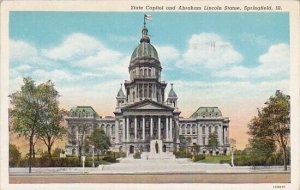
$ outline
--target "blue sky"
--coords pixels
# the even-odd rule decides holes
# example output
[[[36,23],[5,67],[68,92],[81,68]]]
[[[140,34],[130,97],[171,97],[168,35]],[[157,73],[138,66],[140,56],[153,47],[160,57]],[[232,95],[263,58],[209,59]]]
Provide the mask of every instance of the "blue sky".
[[[173,82],[175,90],[179,97],[178,105],[182,111],[182,115],[187,117],[200,106],[219,106],[225,116],[231,117],[232,127],[238,135],[245,132],[247,123],[256,112],[256,107],[262,107],[264,101],[278,89],[288,93],[289,85],[289,13],[223,13],[179,12],[175,13],[157,12],[152,12],[153,21],[147,23],[152,44],[156,47],[163,67],[162,78],[168,82]],[[80,104],[92,105],[102,115],[112,115],[115,103],[115,96],[122,82],[128,78],[128,68],[130,56],[134,49],[138,45],[143,25],[143,13],[138,12],[10,12],[9,36],[10,40],[10,92],[17,90],[22,83],[22,77],[30,76],[38,82],[53,80],[61,94],[61,105],[67,109]]]

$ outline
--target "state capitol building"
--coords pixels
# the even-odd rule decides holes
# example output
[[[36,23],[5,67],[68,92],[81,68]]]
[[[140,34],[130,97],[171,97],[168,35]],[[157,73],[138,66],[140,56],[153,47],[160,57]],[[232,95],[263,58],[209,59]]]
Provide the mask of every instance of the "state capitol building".
[[[117,94],[115,111],[113,112],[115,117],[100,117],[91,106],[78,106],[70,110],[68,117],[66,117],[68,132],[68,139],[66,147],[66,155],[78,155],[80,151],[78,144],[83,137],[91,134],[94,129],[99,128],[103,129],[110,138],[111,142],[111,150],[122,151],[130,155],[138,151],[145,154],[150,153],[151,141],[159,142],[159,152],[163,153],[170,154],[181,145],[180,139],[190,139],[187,146],[199,145],[201,154],[229,154],[229,117],[223,117],[221,112],[218,107],[200,107],[188,118],[184,118],[180,117],[180,111],[177,105],[178,98],[171,83],[171,90],[166,95],[165,90],[168,84],[161,80],[161,76],[162,68],[157,51],[151,43],[148,34],[148,29],[144,26],[139,44],[133,51],[129,65],[129,80],[125,80],[124,85],[124,90],[122,85]],[[208,146],[209,136],[210,133],[217,133],[218,147],[213,150]],[[89,154],[92,150],[81,150]]]

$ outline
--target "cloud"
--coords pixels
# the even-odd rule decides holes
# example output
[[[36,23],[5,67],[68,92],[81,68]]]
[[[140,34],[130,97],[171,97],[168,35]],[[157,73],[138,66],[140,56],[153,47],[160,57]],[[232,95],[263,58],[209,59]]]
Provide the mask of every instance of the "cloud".
[[[259,64],[258,66],[251,68],[246,67],[241,65],[235,66],[232,67],[224,70],[215,72],[213,76],[220,77],[225,77],[245,79],[248,78],[264,78],[274,76],[279,77],[283,77],[288,76],[289,70],[290,61],[289,60],[290,55],[289,51],[289,47],[287,44],[281,43],[279,44],[275,44],[270,46],[267,52],[259,56],[258,60]]]
[[[10,46],[9,57],[10,65],[13,66],[28,65],[27,68],[31,65],[44,65],[44,66],[52,64],[51,63],[51,62],[39,56],[39,52],[35,46],[25,41],[19,40],[10,40]]]
[[[174,65],[170,65],[173,64],[180,57],[180,53],[179,50],[172,46],[166,45],[161,45],[155,46],[155,47],[159,55],[159,58],[163,68],[166,69],[170,69],[174,68]]]
[[[46,80],[51,80],[56,82],[60,82],[73,80],[76,79],[81,79],[77,77],[73,74],[68,71],[64,70],[55,70],[47,71],[40,69],[37,70],[33,71],[32,76],[33,74],[33,77],[38,79],[38,81],[43,82],[48,81]]]
[[[270,46],[267,53],[264,54],[259,57],[259,61],[261,64],[258,68],[258,74],[261,75],[272,75],[284,73],[288,73],[290,62],[290,56],[289,47],[287,44],[281,43]]]
[[[213,33],[201,33],[199,34],[194,34],[188,41],[188,48],[183,54],[182,58],[177,62],[177,66],[184,68],[193,68],[194,71],[199,70],[196,68],[201,68],[203,67],[211,69],[218,67],[221,68],[228,66],[235,65],[243,60],[242,55],[234,49],[231,43],[227,41],[217,34]]]
[[[17,70],[22,71],[28,71],[32,69],[32,66],[31,66],[27,64],[22,64],[24,65],[20,65],[16,67]]]
[[[245,43],[257,46],[265,46],[270,43],[269,40],[267,40],[265,36],[259,35],[252,33],[242,33],[239,38],[240,38],[241,41]]]
[[[103,45],[96,39],[88,35],[81,33],[74,33],[68,36],[67,36],[65,40],[57,47],[55,47],[51,49],[46,49],[42,50],[43,55],[48,58],[55,60],[66,61],[77,59],[91,55],[92,55],[97,52],[97,50],[101,48]]]

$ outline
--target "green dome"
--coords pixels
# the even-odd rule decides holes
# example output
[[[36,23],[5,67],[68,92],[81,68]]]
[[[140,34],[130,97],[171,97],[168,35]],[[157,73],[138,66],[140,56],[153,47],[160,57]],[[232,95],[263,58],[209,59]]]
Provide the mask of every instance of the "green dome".
[[[177,98],[177,96],[174,90],[173,89],[173,84],[171,84],[171,90],[169,92],[168,97],[171,98]]]
[[[132,61],[137,58],[148,57],[154,58],[158,60],[159,60],[158,54],[156,50],[151,44],[146,42],[143,42],[141,43],[137,46],[133,52],[131,57],[131,61]]]
[[[221,117],[222,115],[221,111],[220,110],[218,107],[199,107],[198,110],[191,115],[192,118],[203,117]]]
[[[121,98],[126,97],[121,87],[117,95],[117,97],[123,97]]]

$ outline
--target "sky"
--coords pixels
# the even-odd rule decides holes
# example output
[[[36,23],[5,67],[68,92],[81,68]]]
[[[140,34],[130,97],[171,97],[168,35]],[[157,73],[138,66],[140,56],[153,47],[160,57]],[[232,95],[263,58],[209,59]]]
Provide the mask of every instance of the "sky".
[[[236,139],[238,148],[244,148],[247,143],[247,125],[257,113],[257,108],[262,108],[269,97],[278,89],[289,95],[289,13],[254,12],[250,13],[174,12],[151,12],[153,20],[147,22],[151,43],[157,50],[162,66],[162,79],[169,84],[174,82],[174,89],[178,97],[178,106],[181,111],[181,116],[188,117],[201,106],[218,106],[225,117],[230,117],[230,138]],[[15,92],[20,89],[23,77],[30,76],[39,84],[48,80],[52,80],[60,94],[60,106],[67,109],[80,105],[90,105],[102,116],[113,115],[116,103],[116,94],[120,88],[120,84],[129,79],[128,68],[131,54],[140,41],[143,24],[143,13],[139,12],[57,12],[37,11],[31,12],[15,11],[10,13],[9,32],[10,43],[9,84],[9,93]],[[170,85],[167,86],[166,93],[170,91]]]

